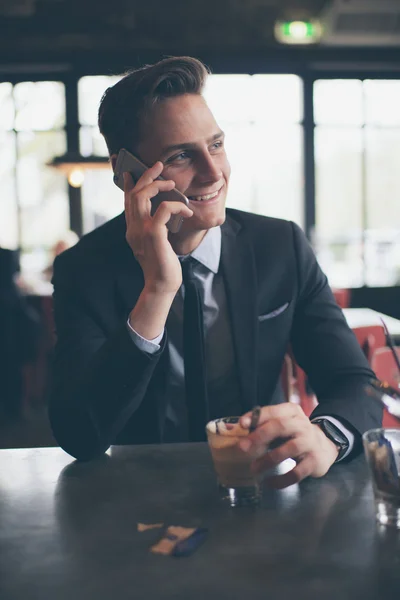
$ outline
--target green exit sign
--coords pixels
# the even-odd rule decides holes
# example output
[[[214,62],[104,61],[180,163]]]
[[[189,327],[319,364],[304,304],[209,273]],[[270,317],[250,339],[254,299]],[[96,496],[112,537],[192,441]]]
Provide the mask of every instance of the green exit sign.
[[[279,42],[289,44],[310,44],[319,42],[322,34],[322,27],[320,23],[314,20],[306,21],[278,21],[275,25],[275,37]]]

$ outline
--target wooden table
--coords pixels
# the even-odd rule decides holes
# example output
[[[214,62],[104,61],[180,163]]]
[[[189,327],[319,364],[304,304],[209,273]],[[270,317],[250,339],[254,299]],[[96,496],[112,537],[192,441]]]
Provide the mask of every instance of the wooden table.
[[[382,325],[380,318],[383,319],[391,335],[396,342],[400,344],[400,320],[378,312],[372,309],[366,308],[349,308],[345,309],[342,309],[349,326],[353,328],[372,325]]]
[[[89,463],[76,463],[59,448],[0,450],[0,600],[153,600],[242,599],[351,600],[398,600],[400,585],[400,531],[379,529],[375,521],[371,486],[363,456],[349,464],[335,465],[324,479],[309,480],[281,491],[265,493],[262,505],[257,508],[229,509],[218,498],[212,465],[206,444],[176,444],[166,446],[114,447],[102,459]],[[137,532],[137,522],[160,523],[209,527],[209,538],[193,556],[181,559],[150,554],[149,547],[158,539],[159,531]]]

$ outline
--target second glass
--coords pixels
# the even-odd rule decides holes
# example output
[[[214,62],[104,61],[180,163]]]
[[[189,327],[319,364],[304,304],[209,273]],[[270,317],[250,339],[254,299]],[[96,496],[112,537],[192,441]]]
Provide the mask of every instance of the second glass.
[[[381,428],[368,431],[363,435],[364,450],[371,472],[374,492],[376,511],[376,518],[380,524],[392,526],[400,530],[400,430],[396,429],[385,429]]]

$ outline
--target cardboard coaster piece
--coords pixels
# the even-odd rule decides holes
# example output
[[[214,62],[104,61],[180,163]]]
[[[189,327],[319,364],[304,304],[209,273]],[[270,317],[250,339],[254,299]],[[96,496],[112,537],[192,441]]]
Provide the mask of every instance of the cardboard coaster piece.
[[[205,540],[208,534],[208,530],[204,528],[197,528],[194,533],[187,538],[179,542],[175,547],[173,551],[172,555],[176,557],[184,557],[189,556],[195,552],[198,548]]]
[[[141,532],[153,529],[161,528],[165,525],[163,523],[149,524],[138,523],[137,526],[137,531],[140,532]]]
[[[179,526],[170,526],[167,529],[163,538],[156,544],[150,548],[151,552],[160,554],[176,556],[176,557],[187,556],[191,555],[200,545],[205,539],[207,532],[207,530],[203,528],[187,528]]]

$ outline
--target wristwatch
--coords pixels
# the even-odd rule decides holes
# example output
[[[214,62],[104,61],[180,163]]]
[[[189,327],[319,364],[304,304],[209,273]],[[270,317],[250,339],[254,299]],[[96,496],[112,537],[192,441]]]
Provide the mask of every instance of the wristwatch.
[[[338,427],[335,426],[332,422],[327,419],[322,418],[318,418],[314,420],[313,419],[312,423],[318,425],[324,433],[339,449],[338,455],[335,462],[338,462],[346,453],[349,447],[349,442],[347,438]]]

